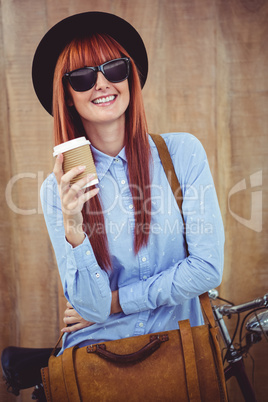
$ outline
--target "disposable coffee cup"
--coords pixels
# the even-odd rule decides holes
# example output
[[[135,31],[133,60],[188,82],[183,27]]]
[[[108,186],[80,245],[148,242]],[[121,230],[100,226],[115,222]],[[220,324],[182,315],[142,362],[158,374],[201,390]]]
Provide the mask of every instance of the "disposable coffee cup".
[[[82,178],[86,177],[89,174],[95,174],[96,178],[87,183],[83,188],[89,187],[98,183],[96,169],[90,147],[90,142],[84,137],[81,137],[68,141],[54,147],[53,157],[55,157],[61,153],[64,155],[63,166],[63,170],[65,174],[74,167],[81,166],[86,166],[85,170],[79,174],[70,181],[71,184],[75,183]]]

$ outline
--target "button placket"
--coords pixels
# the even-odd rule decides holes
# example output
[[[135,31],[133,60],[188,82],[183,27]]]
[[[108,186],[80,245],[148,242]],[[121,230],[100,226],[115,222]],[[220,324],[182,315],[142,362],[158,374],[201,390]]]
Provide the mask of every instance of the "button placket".
[[[113,168],[114,175],[118,184],[118,186],[120,193],[123,206],[125,212],[132,214],[133,208],[134,208],[132,199],[132,195],[128,185],[128,179],[126,171],[122,160],[118,158],[115,158],[115,162]]]
[[[140,273],[140,280],[145,280],[149,278],[150,277],[150,273],[149,258],[148,253],[146,249],[142,249],[138,254],[139,259]]]
[[[143,311],[138,314],[137,322],[136,323],[134,332],[134,336],[141,335],[145,334],[146,330],[146,326],[150,313],[149,311]]]

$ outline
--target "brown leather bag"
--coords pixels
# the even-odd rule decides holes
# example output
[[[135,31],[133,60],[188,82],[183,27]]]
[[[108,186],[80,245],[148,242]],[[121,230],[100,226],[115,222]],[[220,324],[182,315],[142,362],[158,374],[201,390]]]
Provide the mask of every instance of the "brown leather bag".
[[[204,318],[207,324],[191,328],[189,320],[180,321],[178,330],[167,331],[111,341],[100,344],[96,344],[80,348],[76,347],[66,349],[61,356],[50,356],[48,367],[41,369],[42,378],[47,400],[60,402],[117,401],[137,402],[142,400],[156,402],[173,401],[190,401],[227,402],[227,397],[223,367],[218,339],[218,328],[215,323],[207,292],[200,297]],[[157,146],[160,157],[174,194],[179,186],[170,156],[164,140],[159,135],[151,135]],[[176,196],[180,208],[182,201],[180,190]]]

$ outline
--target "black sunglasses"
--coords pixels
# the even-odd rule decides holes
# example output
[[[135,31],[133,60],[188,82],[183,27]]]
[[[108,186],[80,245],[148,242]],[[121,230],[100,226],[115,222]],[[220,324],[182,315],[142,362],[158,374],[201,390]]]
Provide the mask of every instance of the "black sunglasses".
[[[129,58],[124,57],[105,62],[101,65],[94,67],[85,67],[72,71],[63,75],[67,78],[71,86],[75,91],[80,92],[86,91],[90,89],[95,85],[97,78],[97,74],[99,71],[102,72],[106,79],[112,83],[116,83],[121,82],[127,79],[129,75],[130,62]]]

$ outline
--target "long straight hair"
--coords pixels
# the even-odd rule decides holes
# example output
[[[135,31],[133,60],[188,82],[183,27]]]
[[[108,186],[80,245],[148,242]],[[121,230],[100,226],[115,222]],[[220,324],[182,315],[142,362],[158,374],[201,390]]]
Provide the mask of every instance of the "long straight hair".
[[[147,131],[147,126],[140,84],[139,73],[134,62],[126,51],[112,38],[105,34],[95,34],[89,37],[74,39],[63,51],[58,60],[54,74],[53,99],[54,133],[55,145],[82,136],[86,136],[80,117],[74,108],[68,106],[68,99],[70,95],[62,77],[67,72],[86,66],[94,66],[102,64],[106,61],[125,56],[130,58],[131,65],[129,78],[130,102],[126,112],[125,135],[124,142],[126,155],[128,163],[129,185],[131,190],[135,215],[134,248],[136,254],[148,242],[151,217],[150,162],[151,155]],[[97,261],[101,268],[107,270],[112,267],[100,197],[97,195],[89,200],[83,207],[84,229],[88,235]]]

